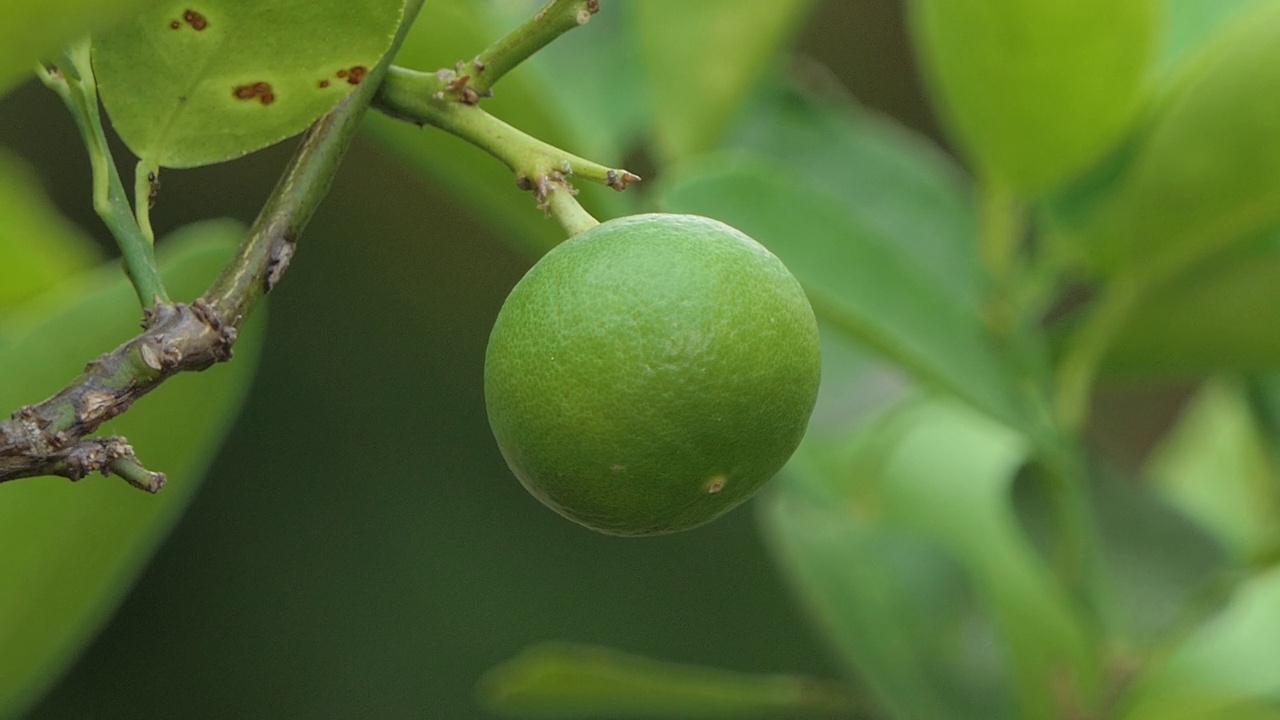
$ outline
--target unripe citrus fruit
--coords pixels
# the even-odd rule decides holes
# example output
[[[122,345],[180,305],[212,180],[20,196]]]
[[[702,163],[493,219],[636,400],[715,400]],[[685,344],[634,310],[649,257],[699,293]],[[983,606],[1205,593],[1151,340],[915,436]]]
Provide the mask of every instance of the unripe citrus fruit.
[[[815,402],[821,370],[815,317],[802,289],[778,258],[747,236],[715,220],[695,216],[652,214],[613,219],[572,238],[545,255],[514,288],[497,317],[486,354],[485,393],[490,423],[504,457],[524,486],[544,503],[574,521],[612,535],[643,535],[673,532],[703,524],[744,501],[781,468],[799,444]]]

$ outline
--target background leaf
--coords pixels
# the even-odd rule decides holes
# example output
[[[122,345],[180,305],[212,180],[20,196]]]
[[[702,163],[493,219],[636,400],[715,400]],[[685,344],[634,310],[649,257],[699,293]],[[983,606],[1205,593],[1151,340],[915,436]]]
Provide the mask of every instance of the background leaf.
[[[1272,225],[1280,214],[1280,100],[1270,90],[1280,83],[1280,2],[1261,3],[1220,31],[1195,60],[1189,62],[1154,116],[1149,130],[1140,141],[1132,167],[1091,242],[1097,265],[1106,272],[1166,280],[1181,270]]]
[[[386,52],[403,11],[404,0],[278,0],[267,4],[253,0],[199,0],[193,3],[163,3],[94,40],[93,57],[102,100],[116,131],[138,158],[166,167],[194,167],[236,158],[301,132],[317,118],[333,107]]]
[[[16,305],[28,299],[98,259],[99,253],[92,243],[54,208],[32,175],[15,158],[0,150],[0,255],[4,260],[0,265],[0,319]]]
[[[995,659],[989,653],[964,653],[990,640],[990,628],[977,618],[972,592],[958,563],[941,548],[916,534],[876,521],[875,505],[862,505],[832,493],[829,471],[818,464],[820,449],[808,440],[760,502],[762,527],[773,555],[824,638],[837,652],[857,682],[891,718],[918,720],[948,720],[1011,717],[1009,696]]]
[[[27,479],[4,485],[0,514],[0,576],[8,580],[0,586],[0,717],[18,713],[57,677],[104,622],[195,493],[204,468],[234,418],[252,377],[261,334],[261,322],[247,325],[236,347],[236,361],[199,374],[176,377],[103,430],[126,435],[149,467],[167,472],[169,484],[155,497],[138,491],[117,478],[90,477],[75,485],[62,479]],[[82,276],[34,302],[27,317],[14,319],[15,337],[0,353],[0,405],[17,408],[50,395],[78,373],[84,362],[134,335],[139,312],[133,290],[115,264]],[[161,246],[160,257],[166,283],[175,297],[190,299],[202,292],[228,258],[243,229],[234,223],[214,222],[189,227]]]
[[[1251,7],[1267,0],[1165,0],[1165,42],[1159,66],[1166,80],[1174,78],[1177,70],[1196,54],[1220,27]]]
[[[1183,512],[1207,530],[1238,563],[1245,564],[1280,541],[1280,483],[1275,462],[1255,421],[1248,399],[1239,385],[1223,380],[1215,380],[1206,384],[1183,414],[1177,426],[1151,460],[1148,471],[1159,491]]]
[[[1118,334],[1106,360],[1106,370],[1123,376],[1150,375],[1201,377],[1220,371],[1265,371],[1280,366],[1280,313],[1276,313],[1280,300],[1280,233],[1272,229],[1257,240],[1244,242],[1195,265],[1147,293],[1133,311],[1123,331]]]
[[[1273,720],[1280,717],[1280,663],[1275,663],[1275,649],[1280,646],[1280,615],[1275,611],[1280,605],[1280,570],[1272,569],[1244,582],[1226,607],[1188,635],[1165,662],[1158,662],[1135,687],[1127,708],[1120,716],[1124,720],[1200,720],[1206,718],[1246,718],[1250,720]]]
[[[1084,170],[1120,139],[1134,119],[1144,99],[1146,80],[1158,33],[1159,6],[1152,0],[1042,0],[1032,3],[1019,0],[915,0],[910,3],[913,37],[939,110],[980,176],[989,175],[1029,195],[1035,195]]]
[[[812,609],[895,718],[1008,717],[1024,717],[1057,717],[1056,683],[1068,679],[1087,697],[1098,677],[1089,630],[1022,532],[1009,495],[1014,476],[1029,452],[1024,438],[956,404],[926,404],[905,408],[867,435],[846,442],[844,449],[807,440],[765,516],[768,536],[782,564]]]
[[[788,165],[812,183],[839,197],[840,203],[879,236],[912,258],[915,264],[931,272],[933,280],[965,301],[976,302],[982,294],[983,275],[977,258],[976,216],[969,179],[950,157],[925,138],[915,134],[890,119],[858,106],[853,100],[819,88],[806,89],[776,80],[764,83],[725,139],[726,146],[745,149]]]
[[[0,24],[0,97],[25,77],[29,77],[39,59],[56,55],[62,46],[91,31],[107,27],[147,7],[157,5],[160,0],[6,0],[4,14],[4,22]]]
[[[779,675],[759,676],[703,667],[662,662],[606,648],[560,643],[547,643],[530,648],[489,671],[479,682],[480,699],[490,710],[507,716],[559,718],[614,717],[641,718],[765,718],[810,716],[831,717],[833,713],[847,714],[854,706],[839,684],[806,678]]]
[[[658,156],[665,165],[712,148],[766,67],[791,40],[812,6],[814,0],[701,0],[693,4],[679,0],[648,0],[627,5],[633,16],[649,79]]]

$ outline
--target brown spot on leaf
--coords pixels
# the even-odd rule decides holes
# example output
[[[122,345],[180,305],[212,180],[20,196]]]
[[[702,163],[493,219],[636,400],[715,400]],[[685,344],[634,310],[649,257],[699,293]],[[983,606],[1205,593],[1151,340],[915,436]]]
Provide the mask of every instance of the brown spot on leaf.
[[[318,82],[318,88],[325,88],[329,87],[330,82],[326,79],[323,79]]]
[[[266,82],[259,81],[254,83],[237,86],[233,88],[233,96],[238,99],[243,100],[258,99],[262,105],[268,105],[273,103],[276,99],[271,85]]]
[[[336,72],[336,76],[339,78],[347,78],[347,70],[341,69]]]
[[[358,85],[364,78],[367,74],[368,71],[366,67],[361,65],[357,65],[348,69],[347,74],[347,82],[352,85]]]
[[[190,24],[195,31],[202,31],[208,27],[208,21],[202,14],[196,11],[188,9],[184,13],[183,20]]]
[[[181,23],[175,20],[170,23],[169,26],[171,29],[176,30],[180,29]]]

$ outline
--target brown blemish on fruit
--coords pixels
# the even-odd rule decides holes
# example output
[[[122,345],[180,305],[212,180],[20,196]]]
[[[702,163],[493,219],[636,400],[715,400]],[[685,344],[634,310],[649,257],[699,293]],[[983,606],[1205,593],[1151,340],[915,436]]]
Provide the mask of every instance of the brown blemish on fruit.
[[[243,100],[258,99],[262,105],[271,105],[276,99],[272,87],[269,83],[260,81],[255,83],[238,86],[233,89],[233,96],[238,99]]]
[[[202,14],[193,10],[189,9],[184,12],[183,18],[195,31],[202,31],[208,27],[208,21]]]

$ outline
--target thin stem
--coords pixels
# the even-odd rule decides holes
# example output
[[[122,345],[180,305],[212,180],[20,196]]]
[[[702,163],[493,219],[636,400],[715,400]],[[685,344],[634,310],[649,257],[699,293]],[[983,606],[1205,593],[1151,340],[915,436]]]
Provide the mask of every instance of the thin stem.
[[[1088,418],[1093,387],[1102,362],[1113,341],[1122,329],[1141,295],[1141,283],[1117,280],[1104,290],[1092,311],[1067,344],[1067,352],[1059,364],[1054,408],[1057,424],[1072,434],[1080,432]]]
[[[552,0],[532,17],[480,53],[470,62],[461,63],[453,70],[444,70],[432,76],[437,78],[437,91],[441,91],[455,100],[468,104],[475,104],[480,98],[489,96],[493,87],[500,79],[535,53],[568,31],[587,23],[593,14],[599,11],[599,0]]]
[[[80,131],[90,158],[93,177],[93,206],[117,241],[126,271],[144,308],[170,301],[159,274],[155,259],[153,246],[135,218],[107,143],[99,109],[97,90],[90,59],[89,40],[85,38],[69,47],[67,53],[67,67],[40,72],[41,80],[60,96],[70,111]]]
[[[990,280],[991,293],[987,315],[993,338],[1000,347],[1015,382],[1025,417],[1024,428],[1035,445],[1055,538],[1053,558],[1057,574],[1096,617],[1104,612],[1104,587],[1097,534],[1089,496],[1087,471],[1074,431],[1056,424],[1050,401],[1052,375],[1045,341],[1037,320],[1038,307],[1027,302],[1032,296],[1023,286],[1034,281],[1027,258],[1022,254],[1022,240],[1027,226],[1024,206],[1008,187],[998,182],[983,182],[979,190],[979,242],[983,262]]]
[[[979,238],[982,261],[988,273],[996,284],[1005,284],[1014,270],[1025,226],[1025,218],[1017,198],[1004,183],[996,181],[984,181],[980,189],[979,217],[980,229]]]
[[[572,187],[563,181],[553,183],[546,191],[546,204],[548,211],[561,225],[570,237],[577,235],[600,224],[598,220],[586,211],[574,196],[576,192]]]
[[[518,182],[523,188],[538,191],[540,182],[554,174],[579,177],[620,190],[641,178],[625,170],[610,168],[572,154],[533,137],[506,123],[476,106],[452,102],[438,95],[437,76],[392,66],[373,101],[374,108],[388,115],[420,125],[430,125],[454,134],[494,156],[508,166],[517,176]],[[539,194],[539,203],[545,199]]]

